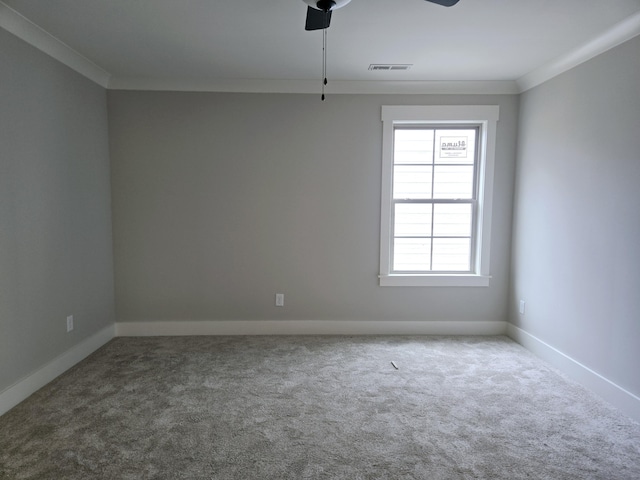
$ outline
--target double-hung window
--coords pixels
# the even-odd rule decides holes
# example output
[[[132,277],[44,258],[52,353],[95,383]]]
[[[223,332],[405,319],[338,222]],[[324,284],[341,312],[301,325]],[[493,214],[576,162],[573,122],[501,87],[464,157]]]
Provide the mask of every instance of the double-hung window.
[[[498,106],[384,106],[382,110],[383,130],[383,167],[380,278],[380,285],[397,286],[487,286],[489,282],[489,252],[495,133],[498,111]]]

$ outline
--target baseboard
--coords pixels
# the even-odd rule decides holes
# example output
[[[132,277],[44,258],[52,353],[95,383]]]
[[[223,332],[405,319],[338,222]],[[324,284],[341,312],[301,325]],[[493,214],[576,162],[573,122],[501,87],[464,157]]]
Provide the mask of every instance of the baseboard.
[[[357,321],[316,320],[298,321],[275,320],[253,321],[164,321],[142,322],[119,322],[103,329],[0,393],[0,416],[6,412],[105,344],[116,336],[173,336],[196,335],[501,335],[505,334],[582,385],[598,395],[635,420],[640,422],[640,398],[543,341],[514,325],[499,321]]]
[[[72,348],[0,393],[0,415],[2,415],[63,373],[85,358],[112,339],[115,335],[115,324],[111,325],[103,329]]]
[[[565,374],[621,411],[640,423],[640,398],[550,345],[518,327],[508,323],[507,328],[507,335],[512,339]]]
[[[116,336],[174,336],[197,335],[502,335],[506,334],[507,323],[499,321],[393,321],[321,320],[231,320],[227,321],[160,321],[138,322],[116,322]]]

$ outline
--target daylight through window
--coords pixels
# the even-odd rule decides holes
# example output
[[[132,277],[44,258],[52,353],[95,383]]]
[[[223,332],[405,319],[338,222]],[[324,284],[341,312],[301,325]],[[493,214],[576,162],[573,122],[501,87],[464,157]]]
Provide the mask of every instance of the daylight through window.
[[[476,170],[476,148],[478,127],[464,127],[456,128],[445,126],[430,128],[406,126],[395,126],[394,131],[393,204],[392,212],[393,246],[393,272],[472,272],[474,219],[477,205]]]

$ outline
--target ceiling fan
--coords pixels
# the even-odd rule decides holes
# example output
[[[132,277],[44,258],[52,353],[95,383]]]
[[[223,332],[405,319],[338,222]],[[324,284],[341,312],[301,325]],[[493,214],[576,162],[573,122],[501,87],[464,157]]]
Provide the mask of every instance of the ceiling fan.
[[[329,27],[332,13],[333,10],[340,8],[347,4],[352,0],[303,0],[304,3],[308,5],[305,27],[306,31],[317,30],[323,30],[323,70],[322,74],[323,78],[321,99],[325,101],[325,95],[324,91],[327,84],[326,63],[326,48],[327,28]],[[425,0],[431,3],[447,7],[455,5],[460,0]]]
[[[305,30],[314,30],[325,29],[329,27],[332,13],[333,10],[340,8],[347,4],[352,0],[303,0],[308,6],[305,26]],[[456,4],[460,0],[425,0],[446,7],[450,7]]]

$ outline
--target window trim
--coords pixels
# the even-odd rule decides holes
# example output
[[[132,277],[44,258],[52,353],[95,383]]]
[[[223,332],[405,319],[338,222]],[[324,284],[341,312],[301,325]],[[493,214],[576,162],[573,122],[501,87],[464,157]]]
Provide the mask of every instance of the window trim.
[[[379,282],[380,286],[418,286],[469,287],[473,286],[484,287],[488,286],[490,281],[490,247],[496,136],[497,122],[499,118],[499,105],[457,105],[455,106],[382,106],[383,138],[382,163],[381,206],[380,267]],[[392,193],[393,169],[393,134],[395,125],[422,125],[429,126],[443,124],[480,125],[478,141],[478,207],[474,273],[453,274],[431,273],[408,274],[404,273],[391,273]]]

